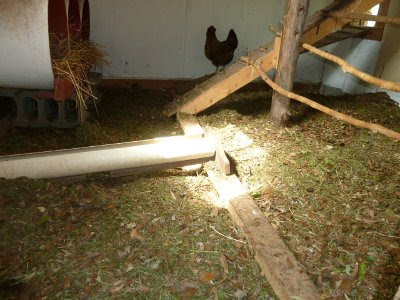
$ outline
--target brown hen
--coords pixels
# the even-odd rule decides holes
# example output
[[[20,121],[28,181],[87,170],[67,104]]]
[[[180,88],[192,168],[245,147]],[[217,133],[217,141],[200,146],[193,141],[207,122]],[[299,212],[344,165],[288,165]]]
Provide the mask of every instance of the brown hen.
[[[238,45],[238,40],[235,31],[231,29],[226,40],[222,42],[217,39],[216,34],[216,30],[214,26],[210,26],[207,30],[206,37],[206,41],[205,45],[204,50],[206,56],[212,63],[216,68],[216,73],[221,65],[223,67],[231,62],[234,56],[234,52]]]

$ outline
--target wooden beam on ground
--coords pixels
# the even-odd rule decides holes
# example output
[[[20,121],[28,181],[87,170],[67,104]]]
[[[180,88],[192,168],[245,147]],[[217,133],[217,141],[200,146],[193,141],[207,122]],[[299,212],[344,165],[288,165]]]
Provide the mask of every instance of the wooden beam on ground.
[[[394,300],[400,300],[400,287],[399,287],[393,299]]]
[[[284,22],[282,34],[282,38],[280,46],[279,59],[277,63],[277,72],[275,76],[275,82],[286,89],[291,91],[293,88],[297,63],[299,55],[300,43],[308,11],[309,0],[289,0],[289,6],[288,11],[284,18]],[[279,126],[285,125],[290,115],[290,99],[274,91],[272,98],[271,108],[269,116],[272,121]]]
[[[230,162],[220,141],[217,141],[216,144],[216,153],[215,160],[221,172],[222,172],[226,175],[230,175],[232,171],[232,170]]]
[[[345,19],[352,20],[356,19],[357,20],[370,21],[374,21],[376,22],[389,24],[396,25],[400,25],[400,18],[383,16],[366,14],[360,13],[346,13],[332,12],[328,14],[330,15],[328,16],[338,19]]]
[[[318,290],[308,277],[304,269],[287,247],[276,231],[243,186],[239,180],[235,175],[227,176],[214,173],[210,171],[208,176],[218,192],[225,202],[227,208],[233,219],[241,229],[253,251],[263,273],[279,298],[283,300],[290,299],[305,299],[309,300],[320,299],[320,294]]]
[[[400,84],[393,82],[384,80],[373,76],[359,70],[344,60],[336,56],[316,48],[308,44],[304,43],[301,46],[305,49],[315,54],[333,62],[341,66],[343,71],[347,73],[351,74],[366,82],[384,89],[391,90],[396,92],[400,92]]]
[[[348,115],[338,112],[309,99],[305,97],[286,90],[279,86],[270,79],[262,70],[258,65],[253,65],[264,81],[273,88],[273,90],[282,94],[289,98],[293,99],[308,105],[337,119],[348,123],[360,128],[368,129],[374,132],[378,132],[381,134],[393,139],[400,140],[400,133],[389,129],[377,124],[370,123],[356,119]]]

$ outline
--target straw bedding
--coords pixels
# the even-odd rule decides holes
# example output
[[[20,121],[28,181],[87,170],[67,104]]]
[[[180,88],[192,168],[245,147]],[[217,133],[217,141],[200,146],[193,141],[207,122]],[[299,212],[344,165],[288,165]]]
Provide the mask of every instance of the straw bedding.
[[[88,77],[89,70],[93,67],[102,67],[108,64],[106,58],[104,51],[100,47],[89,40],[84,39],[78,35],[61,38],[53,33],[50,37],[50,48],[53,72],[57,78],[64,78],[70,81],[75,88],[77,101],[77,106],[86,108],[87,104],[86,100],[91,98],[95,100],[96,98],[93,93]]]

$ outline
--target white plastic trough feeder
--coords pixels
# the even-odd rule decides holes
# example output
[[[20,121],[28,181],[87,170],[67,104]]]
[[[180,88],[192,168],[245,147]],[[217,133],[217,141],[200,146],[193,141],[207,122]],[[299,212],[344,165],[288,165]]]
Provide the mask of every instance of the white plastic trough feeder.
[[[69,28],[72,30],[81,30],[84,37],[89,38],[90,17],[88,0],[0,0],[0,88],[39,89],[53,89],[54,76],[52,70],[51,63],[49,39],[49,34],[67,35]]]
[[[0,178],[12,179],[21,177],[34,178],[56,178],[69,177],[102,172],[116,172],[129,169],[136,172],[161,169],[172,167],[188,165],[208,161],[214,158],[216,150],[216,143],[215,138],[196,136],[179,136],[140,141],[73,149],[16,155],[4,156],[0,156]]]

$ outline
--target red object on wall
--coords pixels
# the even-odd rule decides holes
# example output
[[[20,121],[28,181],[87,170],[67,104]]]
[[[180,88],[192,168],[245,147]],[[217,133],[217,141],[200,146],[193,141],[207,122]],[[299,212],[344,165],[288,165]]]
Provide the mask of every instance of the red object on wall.
[[[80,35],[81,33],[81,24],[80,11],[79,4],[78,0],[69,0],[68,15],[68,24],[71,36]]]
[[[90,16],[89,1],[87,0],[69,0],[67,8],[65,0],[49,0],[48,5],[48,20],[49,34],[55,34],[61,38],[65,38],[69,35],[71,36],[80,35],[85,39],[89,39],[90,33]],[[73,84],[65,78],[60,77],[54,79],[54,91],[42,91],[38,92],[38,97],[48,99],[49,97],[57,101],[64,101],[71,98],[75,90]]]
[[[89,1],[87,0],[85,0],[84,3],[83,7],[81,24],[82,28],[82,36],[83,38],[88,40],[90,37],[90,12]]]
[[[50,34],[56,34],[61,37],[67,37],[68,33],[68,24],[66,6],[64,0],[49,0],[48,5],[48,25]]]
[[[73,94],[75,90],[71,82],[64,78],[56,78],[54,81],[54,90],[52,91],[38,91],[36,95],[36,97],[40,98],[41,99],[53,99],[57,101],[64,101],[68,99],[71,99]]]

